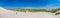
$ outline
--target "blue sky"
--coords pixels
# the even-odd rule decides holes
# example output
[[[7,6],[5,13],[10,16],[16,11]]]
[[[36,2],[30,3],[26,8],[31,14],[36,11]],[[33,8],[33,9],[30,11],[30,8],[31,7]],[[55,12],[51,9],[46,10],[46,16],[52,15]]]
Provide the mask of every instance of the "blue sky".
[[[60,7],[60,0],[0,0],[0,6],[4,7],[5,8],[55,8]]]

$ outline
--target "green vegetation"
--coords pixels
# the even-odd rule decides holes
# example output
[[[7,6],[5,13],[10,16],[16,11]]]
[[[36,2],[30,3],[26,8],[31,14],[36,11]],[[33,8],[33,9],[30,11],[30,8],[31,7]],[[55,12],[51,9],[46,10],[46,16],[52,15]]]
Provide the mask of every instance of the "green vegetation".
[[[22,12],[30,11],[31,12],[50,12],[54,13],[55,12],[58,10],[60,10],[60,8],[48,10],[46,9],[23,9],[19,8],[21,9],[9,9],[12,10]]]
[[[11,10],[21,12],[27,12],[25,11],[34,12],[49,12],[54,13],[59,10],[60,10],[60,8],[48,10],[46,9],[24,9],[18,8],[20,9],[9,9]],[[60,12],[59,12],[54,15],[56,15],[60,14]]]
[[[9,9],[12,10],[22,12],[28,11],[33,12],[52,12],[53,13],[57,11],[58,10],[60,10],[60,8],[48,10],[46,9],[23,9],[19,8],[21,9]]]
[[[56,15],[60,14],[60,12],[59,12],[54,15]]]
[[[57,10],[58,9],[51,9],[49,12],[55,13]]]
[[[47,10],[45,9],[31,9],[31,12],[47,12]]]
[[[48,12],[48,10],[44,9],[9,9],[12,10],[22,12],[27,12],[25,11],[34,12]]]

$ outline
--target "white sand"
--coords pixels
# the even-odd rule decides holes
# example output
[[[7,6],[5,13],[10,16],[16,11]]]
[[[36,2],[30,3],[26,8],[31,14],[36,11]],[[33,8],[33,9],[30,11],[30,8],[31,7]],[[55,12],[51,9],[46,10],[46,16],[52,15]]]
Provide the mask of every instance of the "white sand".
[[[54,18],[56,17],[52,14],[48,13],[39,12],[37,13],[24,13],[18,12],[16,16],[16,13],[1,13],[0,17],[1,15],[1,18]]]
[[[16,15],[16,11],[12,11],[8,10],[5,9],[0,7],[0,18],[56,18],[56,17],[53,13],[43,12],[38,12],[34,13],[26,12],[27,13],[21,12],[17,12],[17,13]],[[57,18],[60,17],[59,15]]]

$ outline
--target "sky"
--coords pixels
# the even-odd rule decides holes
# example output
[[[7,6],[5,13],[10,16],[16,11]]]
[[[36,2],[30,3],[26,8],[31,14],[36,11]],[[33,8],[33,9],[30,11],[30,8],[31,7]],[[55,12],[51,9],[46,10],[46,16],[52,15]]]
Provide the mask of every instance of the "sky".
[[[10,9],[11,8],[56,8],[60,7],[60,0],[0,0],[0,6],[6,8]]]

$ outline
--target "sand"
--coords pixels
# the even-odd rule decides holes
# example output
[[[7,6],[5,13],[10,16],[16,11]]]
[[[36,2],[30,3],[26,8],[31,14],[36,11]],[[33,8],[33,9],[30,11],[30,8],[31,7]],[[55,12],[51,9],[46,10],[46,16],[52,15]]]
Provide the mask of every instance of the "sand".
[[[32,13],[28,12],[24,13],[25,12],[19,12],[8,10],[5,9],[0,7],[0,18],[59,18],[60,16],[60,15],[58,16],[52,13],[46,12],[38,12]]]

